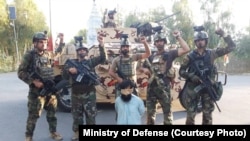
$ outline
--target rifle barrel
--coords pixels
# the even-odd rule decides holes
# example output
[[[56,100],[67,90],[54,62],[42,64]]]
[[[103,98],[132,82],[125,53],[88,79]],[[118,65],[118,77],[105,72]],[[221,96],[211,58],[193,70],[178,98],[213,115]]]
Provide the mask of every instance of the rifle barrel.
[[[157,23],[165,19],[169,18],[173,16],[181,13],[180,11],[175,13],[174,13],[163,18],[159,20],[155,21]]]

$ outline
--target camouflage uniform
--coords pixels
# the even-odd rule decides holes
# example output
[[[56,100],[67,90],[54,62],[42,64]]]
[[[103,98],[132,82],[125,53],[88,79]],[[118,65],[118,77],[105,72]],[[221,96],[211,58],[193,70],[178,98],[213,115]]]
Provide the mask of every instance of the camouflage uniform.
[[[166,51],[161,54],[156,54],[156,53],[150,56],[148,60],[148,64],[144,67],[150,67],[151,72],[152,74],[150,79],[149,80],[149,84],[147,92],[147,99],[146,103],[147,109],[147,124],[152,125],[150,124],[155,124],[156,111],[156,107],[157,101],[159,102],[162,108],[163,112],[164,119],[163,123],[164,125],[169,124],[171,125],[172,123],[171,101],[172,100],[170,92],[170,82],[173,76],[173,72],[170,71],[172,66],[172,61],[173,63],[174,59],[178,57],[178,51],[179,50],[175,49],[174,50]]]
[[[141,55],[142,54],[134,54],[127,57],[126,58],[121,55],[116,57],[116,59],[115,57],[111,66],[111,69],[114,70],[115,70],[115,72],[119,69],[120,72],[124,75],[125,79],[129,79],[133,81],[136,85],[136,80],[137,80],[136,76],[136,72],[137,62],[138,61],[142,58]],[[120,90],[118,89],[116,89],[116,96],[117,98],[120,94]],[[136,95],[138,91],[135,88],[135,93]],[[118,87],[117,85],[116,87]]]
[[[116,28],[116,25],[115,20],[111,19],[107,19],[109,20],[105,21],[104,26],[104,28]]]
[[[72,107],[71,111],[73,116],[73,126],[72,128],[74,132],[78,132],[78,126],[84,124],[84,113],[86,116],[86,124],[90,125],[91,124],[96,124],[96,122],[95,118],[97,113],[96,106],[96,92],[94,83],[88,84],[91,80],[88,78],[83,77],[83,81],[79,82],[75,81],[75,79],[73,79],[74,75],[70,75],[68,70],[70,66],[66,66],[68,65],[66,63],[65,66],[63,73],[63,78],[68,79],[72,87],[71,89],[72,91],[71,99],[72,101]],[[105,62],[106,58],[106,53],[103,47],[99,47],[100,52],[100,56],[91,58],[91,59],[86,60],[86,59],[80,62],[79,63],[78,59],[74,59],[73,61],[78,64],[82,63],[90,67],[90,69],[94,71],[94,69],[97,65]]]
[[[189,53],[184,59],[184,61],[179,71],[180,76],[186,79],[186,83],[184,88],[183,89],[183,94],[187,94],[185,96],[185,101],[187,104],[187,108],[186,106],[187,113],[186,124],[189,125],[193,125],[195,124],[195,120],[196,112],[198,107],[198,103],[201,99],[202,106],[202,110],[203,114],[202,119],[202,124],[207,125],[211,125],[212,123],[212,112],[213,112],[215,108],[214,106],[214,102],[209,95],[207,90],[203,89],[197,92],[197,90],[195,93],[195,88],[201,83],[196,83],[190,80],[195,76],[198,75],[192,67],[192,64],[196,62],[199,67],[200,71],[203,71],[205,75],[209,77],[212,81],[213,83],[215,80],[215,76],[217,72],[216,68],[214,64],[215,59],[224,55],[231,52],[235,48],[235,44],[232,40],[230,36],[226,36],[228,37],[224,37],[224,41],[229,45],[225,48],[207,49],[206,48],[202,56],[199,54],[196,49]]]
[[[117,24],[115,22],[114,17],[112,18],[109,16],[114,16],[115,12],[114,14],[113,11],[109,11],[107,16],[106,13],[107,12],[106,10],[103,16],[102,23],[103,21],[103,27],[106,28],[116,28]]]
[[[49,58],[49,53],[45,52],[41,55],[40,55],[35,51],[37,50],[31,50],[33,51],[28,51],[24,56],[22,61],[18,69],[18,77],[27,84],[29,85],[28,102],[28,116],[26,128],[26,137],[32,137],[34,132],[37,120],[41,115],[43,108],[45,108],[47,112],[46,117],[49,125],[49,129],[51,133],[56,132],[57,120],[56,116],[57,104],[57,99],[55,95],[47,96],[41,97],[43,96],[39,96],[39,92],[42,90],[37,88],[32,84],[33,78],[32,80],[29,76],[32,72],[36,71],[44,79],[53,79],[53,70],[51,66],[51,62]]]

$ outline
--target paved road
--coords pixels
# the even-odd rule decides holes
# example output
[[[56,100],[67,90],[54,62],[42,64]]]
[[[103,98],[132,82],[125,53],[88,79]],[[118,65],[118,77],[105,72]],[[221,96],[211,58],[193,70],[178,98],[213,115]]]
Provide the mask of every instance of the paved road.
[[[26,120],[27,116],[27,98],[28,86],[21,81],[17,77],[16,72],[0,74],[0,131],[0,141],[17,141],[24,140],[24,136]],[[218,103],[222,112],[220,112],[216,109],[213,115],[214,119],[214,124],[222,124],[229,125],[231,124],[235,125],[239,124],[246,125],[244,124],[250,125],[250,81],[250,75],[228,75],[228,82],[226,86],[224,86],[224,94],[222,98]],[[63,136],[65,141],[69,141],[73,133],[71,129],[72,123],[72,118],[70,113],[66,113],[58,111],[57,115],[58,119],[58,130]],[[97,124],[115,124],[115,115],[113,105],[98,105],[98,109]],[[45,118],[45,113],[44,111],[37,124],[34,136],[35,141],[53,141],[49,137],[48,125]],[[174,124],[183,125],[185,122],[185,118],[186,114],[184,109],[180,105],[178,101],[174,101],[173,106],[173,110]],[[156,124],[162,124],[162,116],[161,109],[158,109],[156,120]],[[201,118],[202,114],[198,114],[196,119],[196,123],[199,124],[201,123]],[[145,122],[145,115],[144,117],[144,124]]]

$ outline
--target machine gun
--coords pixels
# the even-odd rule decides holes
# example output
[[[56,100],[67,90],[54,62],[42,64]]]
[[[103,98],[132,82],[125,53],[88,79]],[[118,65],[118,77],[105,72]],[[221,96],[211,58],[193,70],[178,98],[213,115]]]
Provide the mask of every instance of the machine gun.
[[[218,100],[217,94],[215,93],[217,93],[210,78],[206,75],[204,75],[204,71],[203,73],[199,68],[197,63],[193,63],[194,69],[195,67],[196,72],[198,72],[198,75],[200,79],[202,82],[201,84],[196,87],[195,87],[194,91],[197,92],[198,92],[204,88],[207,90],[210,97],[214,102],[216,106],[220,113],[221,111],[216,101]]]
[[[83,47],[82,46],[83,37],[81,36],[75,36],[74,38],[75,42],[75,46]]]
[[[102,84],[101,83],[98,76],[93,72],[89,70],[91,69],[86,65],[81,63],[80,65],[77,64],[73,61],[69,59],[66,59],[68,60],[64,63],[70,66],[75,67],[77,69],[78,73],[75,79],[75,81],[80,82],[81,82],[84,77],[85,76],[91,80],[91,82],[95,84],[96,85]]]
[[[30,74],[29,77],[33,79],[37,79],[41,81],[42,82],[44,86],[42,90],[40,91],[39,96],[48,96],[52,94],[53,93],[55,93],[62,89],[66,86],[68,85],[68,81],[66,80],[62,80],[57,83],[56,84],[53,80],[49,79],[46,80],[41,77],[37,72],[34,72]]]
[[[141,36],[139,35],[146,36],[150,36],[157,32],[161,31],[163,27],[160,25],[159,24],[160,21],[164,20],[180,13],[181,12],[176,12],[176,13],[169,15],[159,20],[152,22],[147,22],[143,24],[142,24],[139,22],[138,22],[129,26],[132,28],[136,28],[137,30],[137,36]]]

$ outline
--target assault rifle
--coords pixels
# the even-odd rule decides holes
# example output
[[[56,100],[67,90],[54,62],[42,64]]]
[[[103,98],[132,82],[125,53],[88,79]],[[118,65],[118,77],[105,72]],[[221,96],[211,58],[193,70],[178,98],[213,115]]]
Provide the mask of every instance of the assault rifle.
[[[29,77],[33,79],[37,79],[41,81],[43,84],[44,85],[42,90],[40,91],[39,96],[48,96],[52,94],[53,93],[55,93],[62,89],[66,86],[68,85],[68,81],[66,80],[62,80],[60,81],[56,84],[54,81],[50,79],[46,79],[46,80],[41,77],[37,72],[32,72],[34,73],[31,73]]]
[[[216,101],[216,93],[217,93],[214,88],[213,85],[213,84],[210,78],[206,75],[204,75],[204,72],[200,70],[197,63],[193,63],[193,65],[195,68],[195,69],[198,73],[198,75],[199,77],[202,82],[201,84],[195,87],[194,91],[197,92],[198,92],[204,88],[207,90],[210,97],[214,102],[216,106],[220,113],[221,111]]]
[[[127,77],[125,77],[125,76],[120,70],[119,68],[116,72],[120,78],[121,77],[123,79],[127,79]]]
[[[120,77],[124,80],[128,80],[129,78],[125,76],[126,75],[122,72],[121,71],[119,68],[116,72],[118,75]],[[133,86],[134,90],[133,93],[137,95],[137,91],[134,89],[137,88],[136,82],[133,82]],[[121,89],[119,87],[118,85],[118,89]]]
[[[75,81],[80,82],[81,82],[84,76],[85,76],[91,80],[91,82],[95,84],[96,85],[102,84],[101,83],[98,76],[93,72],[90,70],[89,66],[86,65],[81,63],[80,65],[79,65],[72,60],[70,59],[66,59],[68,60],[64,63],[72,67],[75,67],[77,69],[78,73],[75,79]]]
[[[164,81],[164,76],[162,74],[158,74],[159,71],[155,68],[152,68],[151,64],[149,60],[149,58],[147,59],[145,59],[145,65],[144,63],[145,66],[143,67],[149,68],[152,74],[151,75],[149,79],[148,78],[148,82],[150,82],[150,83],[154,80],[155,80],[157,85],[161,86],[165,86],[166,85]]]

